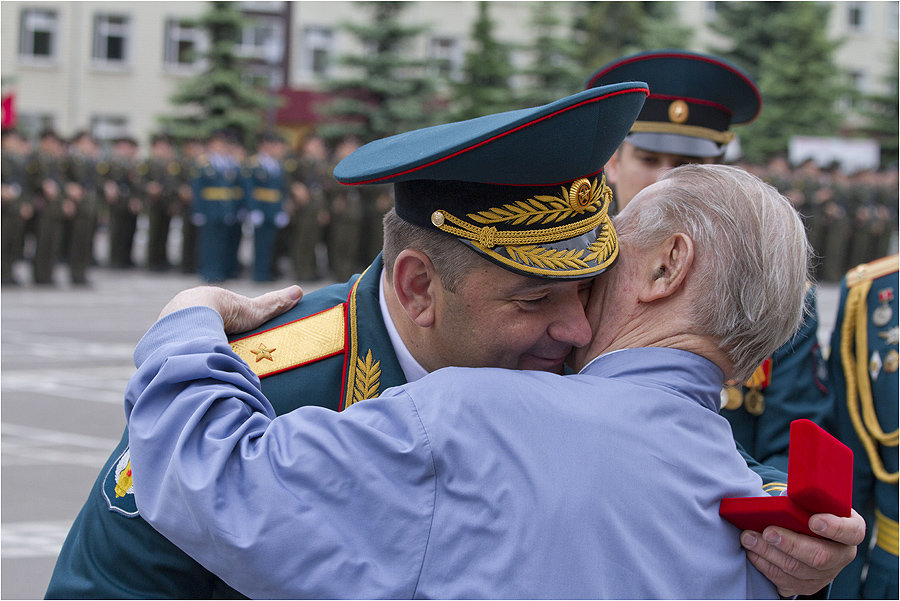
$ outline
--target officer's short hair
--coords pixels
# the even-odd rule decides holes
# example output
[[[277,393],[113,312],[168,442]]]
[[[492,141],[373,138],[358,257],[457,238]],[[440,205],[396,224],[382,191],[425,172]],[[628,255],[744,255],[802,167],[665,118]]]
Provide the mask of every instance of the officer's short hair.
[[[466,275],[486,261],[455,237],[436,231],[429,230],[401,219],[393,208],[385,216],[383,221],[384,227],[383,258],[388,277],[392,277],[394,263],[398,255],[406,248],[414,249],[427,255],[432,262],[443,287],[452,293],[458,290]]]
[[[694,279],[705,287],[692,306],[694,323],[701,327],[701,333],[715,338],[734,365],[736,379],[746,380],[760,363],[793,335],[803,318],[812,254],[801,219],[789,201],[774,188],[743,169],[721,165],[684,165],[668,172],[660,179],[670,183],[653,203],[625,213],[614,220],[620,238],[642,247],[657,245],[676,232],[685,232],[695,245]]]

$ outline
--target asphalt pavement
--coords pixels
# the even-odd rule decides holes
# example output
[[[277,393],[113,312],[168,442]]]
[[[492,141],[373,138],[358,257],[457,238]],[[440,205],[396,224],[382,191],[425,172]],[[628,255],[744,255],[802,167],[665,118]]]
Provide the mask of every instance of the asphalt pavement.
[[[133,372],[132,349],[166,303],[176,292],[199,284],[198,277],[172,272],[152,274],[140,269],[119,272],[97,267],[90,274],[92,286],[78,289],[65,284],[65,268],[60,266],[56,274],[59,286],[41,289],[29,285],[0,288],[0,479],[0,596],[4,599],[42,599],[62,542],[108,455],[117,444],[124,426],[122,398],[126,383]],[[821,341],[827,342],[837,304],[837,286],[820,286]],[[224,285],[250,297],[294,282],[286,280],[262,284],[237,279]],[[328,282],[302,283],[307,292]]]

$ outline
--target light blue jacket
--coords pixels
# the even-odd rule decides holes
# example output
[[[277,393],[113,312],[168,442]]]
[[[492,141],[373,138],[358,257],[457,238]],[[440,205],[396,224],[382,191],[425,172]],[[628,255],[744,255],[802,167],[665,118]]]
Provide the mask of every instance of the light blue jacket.
[[[126,401],[136,499],[143,517],[173,542],[250,597],[339,598],[715,598],[776,597],[774,587],[750,565],[739,543],[739,531],[718,516],[719,499],[726,496],[763,496],[761,482],[737,452],[727,421],[717,414],[722,372],[708,360],[684,351],[656,348],[626,350],[602,357],[576,376],[488,369],[447,368],[339,413],[308,406],[277,418],[249,367],[230,350],[217,313],[197,306],[165,317],[148,332],[134,352],[138,371],[127,386]]]

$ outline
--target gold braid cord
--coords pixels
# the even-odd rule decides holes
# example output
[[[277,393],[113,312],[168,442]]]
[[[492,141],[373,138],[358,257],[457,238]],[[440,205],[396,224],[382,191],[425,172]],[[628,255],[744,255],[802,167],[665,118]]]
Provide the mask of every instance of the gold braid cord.
[[[868,372],[867,339],[867,315],[863,307],[872,282],[867,281],[849,289],[845,317],[841,327],[841,340],[842,364],[846,379],[847,391],[847,405],[852,424],[866,451],[874,474],[880,481],[892,484],[898,484],[898,472],[888,473],[885,468],[878,452],[877,442],[889,447],[898,445],[898,430],[886,435],[881,429],[875,412]],[[860,416],[860,404],[864,417]]]

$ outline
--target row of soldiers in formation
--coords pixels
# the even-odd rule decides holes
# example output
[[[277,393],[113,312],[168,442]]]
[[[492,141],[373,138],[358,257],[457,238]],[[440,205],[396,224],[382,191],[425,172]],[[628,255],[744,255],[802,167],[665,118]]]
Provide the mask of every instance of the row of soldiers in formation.
[[[174,249],[184,273],[198,273],[207,282],[217,282],[241,275],[238,250],[244,237],[252,240],[252,278],[261,282],[276,278],[281,257],[289,257],[294,279],[306,281],[327,277],[345,279],[365,266],[381,249],[382,216],[393,206],[389,187],[352,188],[338,185],[330,175],[334,165],[360,145],[355,139],[345,139],[331,153],[321,137],[308,136],[299,152],[289,152],[285,141],[274,135],[260,135],[257,152],[251,155],[234,137],[217,132],[204,142],[187,141],[178,153],[167,135],[153,136],[146,159],[138,158],[138,144],[130,137],[116,138],[106,156],[92,135],[80,131],[67,142],[52,131],[41,132],[36,149],[16,130],[3,131],[2,178],[2,283],[15,285],[14,267],[19,260],[31,260],[34,284],[53,285],[56,263],[67,263],[72,284],[87,284],[87,268],[96,261],[94,239],[99,226],[108,232],[107,266],[116,270],[135,267],[135,255],[143,255],[146,269],[161,272],[171,268],[169,239],[173,224],[180,225],[180,249]],[[138,218],[146,217],[146,247],[141,254],[135,247]]]
[[[35,284],[52,284],[54,267],[59,260],[68,264],[72,284],[86,284],[86,271],[94,259],[94,238],[99,224],[108,230],[107,266],[118,269],[133,268],[138,215],[147,215],[145,267],[153,272],[169,269],[169,237],[172,223],[180,224],[180,249],[175,250],[184,273],[198,272],[206,282],[219,282],[242,274],[238,251],[243,238],[252,239],[252,278],[264,282],[283,274],[303,282],[328,277],[341,281],[367,265],[382,248],[382,219],[393,203],[389,186],[342,187],[330,176],[334,165],[360,145],[355,139],[345,139],[332,150],[316,135],[306,138],[298,151],[291,151],[279,136],[261,134],[256,153],[249,156],[245,148],[227,133],[215,133],[205,142],[189,140],[178,153],[169,137],[153,136],[146,159],[138,159],[138,144],[128,136],[113,141],[109,155],[102,157],[97,141],[87,132],[79,132],[67,143],[50,130],[41,133],[36,150],[15,130],[3,131],[2,182],[2,283],[14,283],[13,268],[18,259],[31,258]],[[774,185],[794,203],[807,224],[810,241],[818,257],[817,280],[838,282],[849,268],[888,254],[894,241],[898,211],[897,170],[863,171],[850,175],[837,168],[821,169],[812,159],[794,168],[780,155],[764,166],[741,165]],[[289,258],[291,273],[278,273],[281,257]]]
[[[834,164],[822,169],[814,160],[809,159],[793,167],[783,155],[777,155],[764,166],[740,165],[773,185],[792,202],[804,219],[810,243],[816,252],[815,275],[817,281],[838,282],[849,269],[895,252],[898,215],[898,172],[896,167],[877,171],[866,168],[849,174]]]

